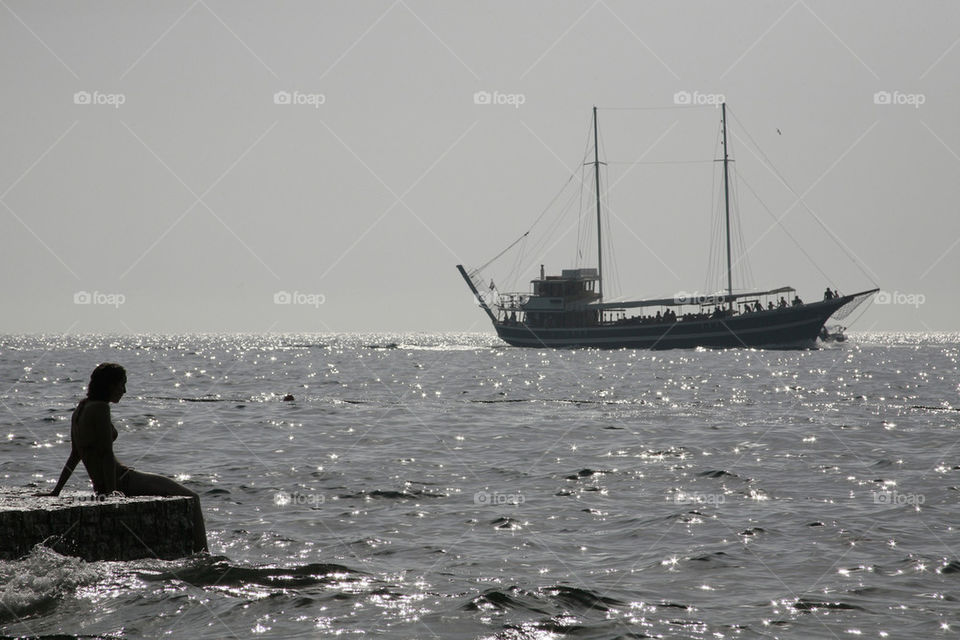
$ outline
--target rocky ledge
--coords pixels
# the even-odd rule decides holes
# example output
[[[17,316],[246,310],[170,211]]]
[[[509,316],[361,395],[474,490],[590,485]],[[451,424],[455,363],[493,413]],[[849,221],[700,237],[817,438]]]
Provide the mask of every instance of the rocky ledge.
[[[173,559],[190,555],[193,536],[193,497],[120,497],[98,498],[91,493],[64,492],[58,497],[36,496],[37,489],[0,487],[0,559],[15,559],[26,555],[37,544],[42,543],[62,554],[77,556],[89,561],[149,558]]]

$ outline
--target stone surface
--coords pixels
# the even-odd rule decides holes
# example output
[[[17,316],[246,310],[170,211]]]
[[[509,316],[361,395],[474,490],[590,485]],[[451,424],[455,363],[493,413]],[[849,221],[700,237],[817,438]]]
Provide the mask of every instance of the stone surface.
[[[37,544],[42,543],[62,554],[78,556],[88,561],[151,558],[173,559],[190,555],[193,536],[193,508],[195,497],[115,497],[98,499],[92,493],[64,492],[59,497],[37,497],[35,489],[0,487],[0,559],[14,559],[24,556]]]

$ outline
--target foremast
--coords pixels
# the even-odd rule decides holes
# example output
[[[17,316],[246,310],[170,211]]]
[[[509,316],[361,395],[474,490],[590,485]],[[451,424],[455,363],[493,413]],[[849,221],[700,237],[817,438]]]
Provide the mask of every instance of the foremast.
[[[598,302],[602,303],[603,297],[603,272],[602,249],[602,222],[601,211],[599,145],[598,132],[597,107],[593,105],[593,127],[595,142],[594,155],[596,203],[598,255],[598,290],[599,298]]]
[[[722,131],[724,186],[726,233],[726,249],[727,265],[729,310],[733,310],[731,251],[730,218],[728,165],[729,163],[727,139],[726,114],[726,107],[725,102],[721,104],[722,114]]]

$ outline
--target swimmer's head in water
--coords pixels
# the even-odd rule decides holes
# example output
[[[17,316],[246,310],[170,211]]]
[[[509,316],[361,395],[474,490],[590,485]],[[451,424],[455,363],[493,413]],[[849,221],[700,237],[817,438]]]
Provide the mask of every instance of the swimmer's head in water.
[[[125,391],[125,383],[127,379],[125,370],[121,365],[114,363],[102,363],[95,368],[90,377],[87,398],[93,400],[112,401],[116,402]]]

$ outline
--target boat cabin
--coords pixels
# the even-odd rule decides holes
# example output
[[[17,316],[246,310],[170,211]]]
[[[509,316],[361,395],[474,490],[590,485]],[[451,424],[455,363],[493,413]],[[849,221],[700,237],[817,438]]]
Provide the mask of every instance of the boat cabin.
[[[600,312],[596,309],[588,309],[588,305],[596,303],[601,299],[598,290],[599,277],[597,268],[562,269],[560,276],[546,276],[542,266],[540,278],[531,281],[532,293],[525,296],[511,296],[501,307],[504,322],[508,324],[523,322],[526,326],[552,328],[594,326],[599,324]]]

